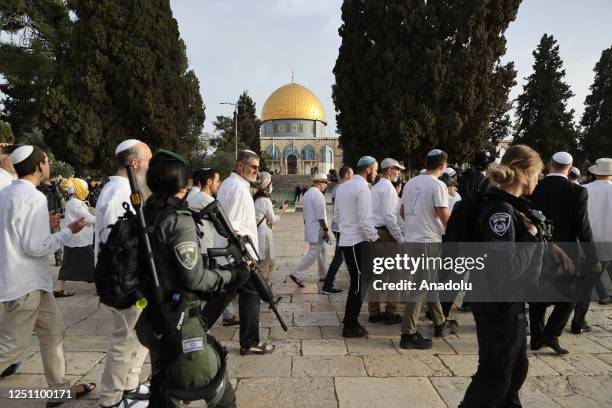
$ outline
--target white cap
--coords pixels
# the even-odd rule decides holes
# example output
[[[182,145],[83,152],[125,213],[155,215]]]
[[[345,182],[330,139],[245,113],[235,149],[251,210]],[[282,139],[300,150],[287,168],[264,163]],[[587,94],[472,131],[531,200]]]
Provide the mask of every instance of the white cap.
[[[17,164],[25,160],[33,153],[34,149],[34,147],[30,145],[23,145],[14,150],[12,154],[11,155],[11,161],[13,164]]]
[[[115,155],[119,154],[120,153],[133,147],[139,143],[141,143],[142,142],[136,139],[129,139],[120,143],[117,147],[115,151]]]
[[[444,174],[448,174],[451,178],[452,177],[456,175],[456,171],[451,167],[446,167],[444,171]]]
[[[419,175],[427,174],[426,173],[426,169],[422,169],[419,171]]]
[[[390,158],[385,158],[381,163],[381,169],[387,169],[385,168],[395,167],[400,169],[401,170],[405,170],[405,167],[400,164],[397,160]]]
[[[575,174],[576,176],[580,176],[581,174],[580,170],[576,167],[572,167],[570,170],[570,172]]]
[[[572,155],[566,152],[557,152],[552,156],[552,160],[556,163],[563,165],[569,165],[573,163],[573,160]]]

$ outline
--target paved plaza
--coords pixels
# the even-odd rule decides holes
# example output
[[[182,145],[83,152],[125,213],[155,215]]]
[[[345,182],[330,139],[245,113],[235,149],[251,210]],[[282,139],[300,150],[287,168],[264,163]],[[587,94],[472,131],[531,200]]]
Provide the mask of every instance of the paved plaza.
[[[443,339],[434,339],[434,348],[425,351],[403,350],[399,347],[399,326],[372,325],[367,322],[367,313],[362,313],[361,322],[370,332],[369,339],[342,339],[341,324],[346,297],[341,295],[331,296],[318,294],[320,286],[313,268],[305,288],[299,289],[291,281],[286,282],[287,274],[307,248],[303,241],[302,213],[286,213],[274,229],[277,260],[272,277],[274,292],[282,298],[279,309],[290,327],[289,333],[283,332],[273,315],[262,304],[261,336],[277,345],[277,351],[268,356],[239,356],[237,328],[215,327],[212,333],[230,349],[229,372],[237,392],[238,406],[242,408],[346,408],[457,407],[477,364],[477,348],[474,324],[471,313],[453,312],[460,325],[458,332]],[[587,317],[593,333],[577,336],[567,332],[560,337],[561,344],[571,351],[569,355],[557,356],[550,351],[530,352],[529,377],[521,392],[524,407],[608,407],[612,405],[612,306],[593,305]],[[67,327],[65,347],[70,380],[100,382],[110,328],[109,313],[98,302],[93,285],[71,283],[66,288],[77,292],[76,296],[58,300]],[[0,381],[1,398],[7,398],[7,389],[45,387],[42,364],[37,342],[35,337],[26,354],[19,374]],[[1,408],[45,406],[43,401],[15,401],[0,399]],[[95,407],[97,395],[95,391],[88,399],[65,404],[66,407]],[[347,290],[348,276],[344,265],[339,274],[337,287]],[[426,337],[433,336],[433,329],[427,321],[420,329]],[[147,363],[143,373],[143,379],[149,375],[150,367]],[[328,246],[328,260],[333,254],[333,246]]]

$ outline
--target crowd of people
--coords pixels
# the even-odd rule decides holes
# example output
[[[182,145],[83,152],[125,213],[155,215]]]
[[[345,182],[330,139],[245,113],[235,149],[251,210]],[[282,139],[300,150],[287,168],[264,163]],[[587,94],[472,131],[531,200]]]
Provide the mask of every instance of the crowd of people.
[[[370,271],[364,270],[363,257],[367,255],[372,243],[408,243],[433,256],[439,253],[460,205],[486,193],[487,201],[475,207],[473,226],[479,242],[536,242],[542,238],[537,225],[526,214],[532,209],[540,210],[552,223],[553,251],[569,274],[578,271],[579,281],[574,302],[551,303],[530,302],[527,315],[525,302],[484,303],[465,297],[460,309],[474,313],[479,349],[479,365],[460,407],[520,406],[518,393],[527,374],[527,331],[529,325],[531,350],[549,347],[559,354],[567,353],[558,340],[573,313],[571,332],[577,335],[591,330],[586,320],[593,287],[597,290],[600,304],[612,302],[601,280],[612,258],[609,245],[598,245],[612,242],[612,158],[602,158],[589,168],[590,181],[581,186],[582,177],[568,152],[557,152],[545,167],[538,153],[522,144],[507,149],[498,165],[484,152],[478,153],[468,169],[450,168],[447,153],[433,148],[424,158],[425,168],[403,183],[406,169],[397,159],[362,156],[353,168],[345,165],[338,170],[339,181],[331,193],[333,216],[328,220],[326,194],[330,182],[326,174],[314,174],[310,188],[296,188],[296,201],[303,192],[304,239],[309,249],[288,274],[288,279],[303,288],[310,269],[315,263],[322,294],[337,295],[344,292],[334,284],[343,261],[350,277],[341,335],[346,338],[367,338],[368,332],[359,320]],[[161,150],[154,155],[147,144],[131,138],[119,144],[115,151],[117,171],[101,188],[80,178],[64,179],[58,186],[66,200],[60,205],[50,180],[48,156],[37,146],[2,146],[0,164],[0,378],[16,373],[33,332],[38,336],[46,380],[51,388],[70,388],[77,399],[98,387],[95,383],[68,384],[63,344],[66,329],[55,297],[70,296],[62,284],[68,280],[92,282],[101,247],[108,240],[114,223],[131,207],[131,190],[126,167],[131,166],[145,201],[145,218],[151,224],[155,263],[160,271],[160,286],[170,295],[180,287],[191,310],[198,310],[204,322],[239,326],[240,355],[264,355],[274,352],[275,345],[260,340],[259,320],[261,298],[251,282],[240,277],[225,257],[209,256],[208,249],[226,247],[228,238],[220,234],[210,220],[192,218],[216,200],[226,214],[234,231],[254,243],[250,250],[266,280],[275,268],[273,225],[280,223],[289,203],[274,203],[272,175],[259,169],[259,155],[249,150],[239,152],[234,171],[222,182],[216,169],[204,168],[189,172],[185,160],[177,154]],[[153,325],[156,309],[133,306],[122,310],[108,307],[113,325],[99,389],[99,407],[175,406],[168,387],[170,362],[159,347]],[[368,322],[401,326],[400,347],[407,349],[433,348],[433,342],[418,331],[423,303],[434,326],[434,338],[457,332],[459,322],[450,318],[453,302],[442,302],[435,296],[421,290],[411,302],[368,302]],[[523,274],[541,254],[517,245],[503,255]],[[224,373],[211,397],[219,407],[235,407],[235,395]],[[63,249],[58,280],[54,285],[48,257]],[[150,352],[153,373],[150,383],[140,383],[141,367]],[[336,240],[332,263],[326,264],[326,247]],[[509,282],[502,282],[499,290],[514,290]],[[546,322],[546,308],[555,307]],[[233,308],[232,298],[237,297],[238,311]]]

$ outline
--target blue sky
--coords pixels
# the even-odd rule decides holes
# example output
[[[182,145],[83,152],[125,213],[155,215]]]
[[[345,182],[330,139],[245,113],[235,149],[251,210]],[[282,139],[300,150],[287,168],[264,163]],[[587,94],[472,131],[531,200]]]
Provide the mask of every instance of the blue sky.
[[[306,86],[316,93],[324,105],[329,123],[328,132],[335,132],[335,115],[330,89],[334,81],[332,70],[337,56],[340,39],[337,32],[340,22],[341,0],[172,0],[171,5],[182,36],[187,46],[187,53],[191,64],[199,78],[206,107],[205,131],[212,131],[212,120],[219,114],[231,115],[231,107],[218,104],[224,101],[235,101],[242,90],[247,89],[257,104],[258,114],[268,95],[278,87],[290,81],[291,71],[295,70],[295,81]],[[576,95],[568,105],[576,110],[576,120],[582,114],[584,101],[593,78],[593,68],[603,49],[612,45],[612,0],[560,0],[524,0],[517,17],[506,33],[508,43],[505,60],[514,60],[518,70],[517,85],[513,90],[512,97],[516,97],[522,90],[523,78],[530,74],[533,62],[532,53],[544,33],[552,34],[557,38],[567,75],[566,80]]]

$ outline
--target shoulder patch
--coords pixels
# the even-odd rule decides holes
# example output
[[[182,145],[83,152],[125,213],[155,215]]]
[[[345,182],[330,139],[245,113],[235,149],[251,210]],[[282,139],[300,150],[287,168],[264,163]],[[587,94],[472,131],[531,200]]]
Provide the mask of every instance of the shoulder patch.
[[[489,225],[492,231],[497,235],[501,237],[508,231],[510,225],[511,217],[509,213],[502,212],[498,212],[490,216],[489,221]]]
[[[187,269],[190,270],[194,268],[197,262],[198,256],[198,244],[194,242],[184,242],[175,246],[174,250],[177,258],[181,265]]]

